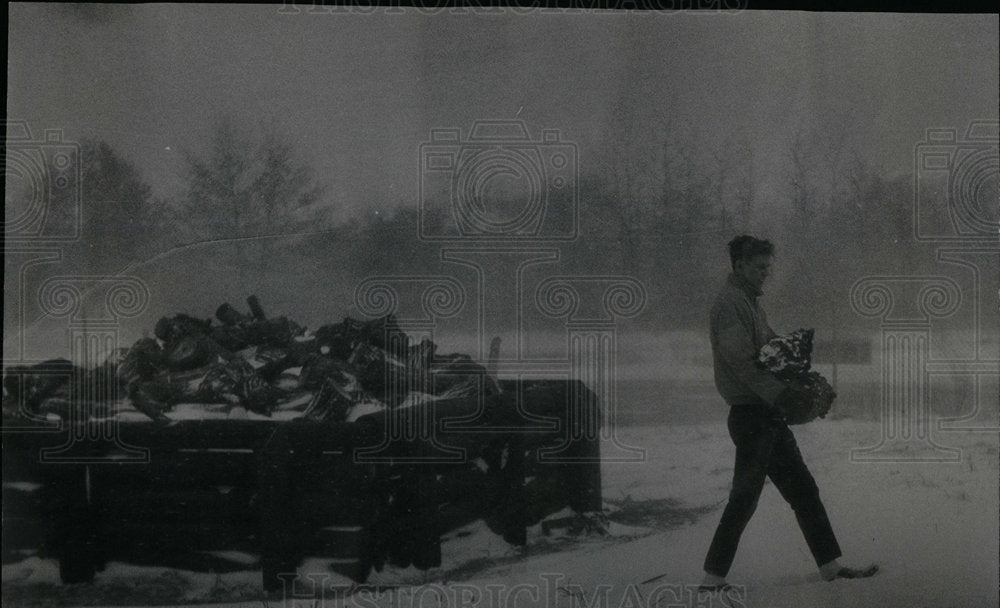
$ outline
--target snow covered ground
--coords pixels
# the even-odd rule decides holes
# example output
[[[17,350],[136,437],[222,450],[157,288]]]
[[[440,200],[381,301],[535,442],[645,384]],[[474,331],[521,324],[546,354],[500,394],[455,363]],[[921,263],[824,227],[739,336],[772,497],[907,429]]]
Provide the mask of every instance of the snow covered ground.
[[[8,605],[126,605],[219,604],[230,606],[445,606],[522,607],[647,606],[871,607],[985,607],[998,605],[999,438],[994,432],[937,433],[937,442],[961,450],[960,462],[852,462],[850,450],[878,444],[880,424],[845,419],[820,421],[794,429],[801,449],[815,477],[845,554],[843,564],[880,563],[881,571],[869,580],[821,582],[791,510],[769,482],[746,532],[728,580],[736,586],[727,596],[697,597],[692,591],[700,580],[702,560],[726,499],[732,472],[733,448],[722,421],[672,426],[621,427],[614,441],[605,440],[605,455],[615,454],[615,442],[645,449],[645,461],[602,465],[609,534],[588,533],[573,535],[561,528],[545,536],[538,525],[530,531],[527,549],[510,547],[479,522],[447,535],[442,545],[444,565],[432,571],[390,570],[372,574],[368,586],[338,596],[350,582],[326,569],[330,560],[309,559],[299,568],[305,584],[291,591],[298,599],[264,599],[256,568],[218,574],[110,563],[92,585],[59,586],[56,562],[33,557],[3,567],[3,597]],[[252,565],[255,557],[240,554],[229,558]],[[900,458],[917,454],[900,450]]]
[[[847,420],[821,421],[795,429],[801,451],[814,474],[845,555],[842,563],[863,565],[876,560],[883,570],[871,580],[821,582],[791,510],[769,482],[745,534],[729,578],[733,584],[746,585],[745,606],[997,606],[998,600],[998,438],[996,434],[950,435],[939,442],[963,449],[960,463],[852,463],[850,449],[876,445],[880,434],[880,425]],[[733,449],[721,424],[684,427],[631,429],[635,444],[650,446],[649,464],[630,469],[624,465],[605,467],[607,497],[617,491],[653,497],[672,495],[706,505],[725,498],[731,478]],[[620,548],[622,560],[609,553],[603,575],[621,585],[665,571],[674,583],[698,582],[701,572],[700,566],[723,506],[690,526],[661,533]]]

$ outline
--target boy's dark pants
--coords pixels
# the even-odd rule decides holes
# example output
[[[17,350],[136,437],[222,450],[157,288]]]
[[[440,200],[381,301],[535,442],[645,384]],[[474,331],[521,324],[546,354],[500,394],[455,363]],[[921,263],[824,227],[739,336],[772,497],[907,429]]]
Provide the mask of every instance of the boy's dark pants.
[[[733,405],[728,418],[728,429],[736,448],[735,469],[731,493],[705,560],[704,571],[725,578],[733,562],[741,534],[755,510],[766,476],[770,478],[783,497],[793,508],[798,522],[817,564],[821,565],[841,556],[841,552],[819,494],[817,486],[802,458],[793,434],[785,423],[768,415],[763,405]]]

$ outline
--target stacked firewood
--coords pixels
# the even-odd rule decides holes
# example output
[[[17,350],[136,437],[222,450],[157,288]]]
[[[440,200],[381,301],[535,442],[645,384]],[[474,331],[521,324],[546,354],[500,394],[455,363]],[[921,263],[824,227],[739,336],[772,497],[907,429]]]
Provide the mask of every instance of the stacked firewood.
[[[103,364],[94,370],[80,370],[63,358],[31,366],[11,366],[4,373],[4,417],[35,417],[55,414],[66,420],[76,407],[76,420],[110,415],[117,409],[116,395],[128,398],[123,401],[154,420],[166,421],[177,404],[201,404],[207,412],[272,416],[277,410],[294,411],[311,420],[346,421],[358,405],[380,408],[413,405],[433,399],[464,397],[497,392],[496,384],[483,367],[464,354],[437,354],[435,344],[428,340],[413,344],[392,316],[367,321],[345,318],[342,322],[325,325],[312,332],[285,317],[268,317],[255,296],[248,298],[249,314],[225,303],[217,308],[215,319],[199,319],[183,313],[159,319],[152,338],[144,338],[111,354]],[[80,385],[99,386],[100,390],[71,390],[74,382]],[[101,373],[109,381],[95,381]]]
[[[784,405],[786,422],[790,424],[802,424],[827,416],[837,395],[828,381],[819,373],[811,370],[814,329],[799,329],[787,335],[774,337],[760,349],[756,362],[759,367],[771,372],[789,387],[796,389],[802,399]]]

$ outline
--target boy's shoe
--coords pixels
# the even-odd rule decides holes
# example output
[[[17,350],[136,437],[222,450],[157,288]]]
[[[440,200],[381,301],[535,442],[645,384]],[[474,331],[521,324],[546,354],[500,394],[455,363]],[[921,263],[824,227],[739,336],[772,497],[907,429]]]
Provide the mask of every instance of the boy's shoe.
[[[828,580],[834,580],[842,578],[847,579],[865,578],[870,577],[877,573],[879,569],[878,564],[872,564],[867,567],[862,569],[846,567],[841,567],[833,578]]]

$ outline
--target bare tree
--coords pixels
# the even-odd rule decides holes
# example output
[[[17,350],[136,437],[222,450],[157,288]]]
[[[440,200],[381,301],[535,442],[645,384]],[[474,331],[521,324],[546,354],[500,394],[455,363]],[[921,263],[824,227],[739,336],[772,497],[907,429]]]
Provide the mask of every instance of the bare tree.
[[[756,187],[753,163],[753,150],[749,140],[742,132],[738,131],[728,135],[711,151],[711,190],[718,215],[718,228],[720,232],[728,234],[738,229],[746,230],[751,218]]]
[[[624,100],[619,100],[614,113],[615,119],[607,132],[610,152],[606,166],[605,182],[609,203],[605,211],[609,221],[608,229],[614,226],[615,238],[618,244],[621,265],[625,268],[634,269],[639,265],[642,258],[643,229],[649,206],[647,197],[652,176],[649,151],[637,128],[637,119],[633,107]]]
[[[789,170],[790,202],[793,215],[791,219],[793,226],[793,231],[800,234],[807,230],[815,216],[815,185],[813,181],[813,164],[804,134],[801,129],[796,131],[788,152]]]
[[[144,180],[136,167],[104,141],[86,141],[81,145],[82,161],[82,181],[80,189],[82,220],[80,239],[73,245],[70,260],[85,274],[100,274],[117,271],[142,257],[148,257],[157,247],[157,236],[162,230],[160,221],[166,203],[154,197],[151,188]]]
[[[325,188],[315,179],[311,167],[297,158],[291,145],[272,129],[259,129],[253,132],[241,127],[230,117],[223,117],[217,124],[212,134],[207,153],[202,156],[192,153],[186,155],[188,191],[183,208],[189,218],[188,227],[194,240],[231,241],[236,255],[235,261],[242,283],[246,280],[246,269],[255,268],[259,277],[265,270],[275,237],[288,236],[304,229],[310,219],[308,213],[318,207]]]
[[[752,147],[748,143],[743,146],[739,168],[739,180],[736,193],[736,201],[738,205],[741,227],[743,231],[748,231],[754,219],[754,208],[756,200],[757,188],[754,154]]]

